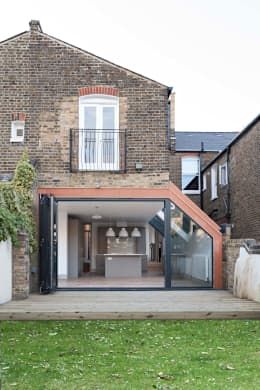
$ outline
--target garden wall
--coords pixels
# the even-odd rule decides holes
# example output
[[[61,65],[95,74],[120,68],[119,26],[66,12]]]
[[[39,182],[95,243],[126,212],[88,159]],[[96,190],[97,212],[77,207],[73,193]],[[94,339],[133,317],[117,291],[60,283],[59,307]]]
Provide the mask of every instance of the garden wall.
[[[233,291],[234,279],[235,263],[239,256],[240,248],[243,244],[245,240],[246,239],[231,239],[229,235],[223,235],[223,261],[222,265],[223,273],[223,287],[228,289]]]
[[[0,304],[10,301],[12,297],[12,245],[10,240],[6,240],[8,241],[1,241],[0,244]]]

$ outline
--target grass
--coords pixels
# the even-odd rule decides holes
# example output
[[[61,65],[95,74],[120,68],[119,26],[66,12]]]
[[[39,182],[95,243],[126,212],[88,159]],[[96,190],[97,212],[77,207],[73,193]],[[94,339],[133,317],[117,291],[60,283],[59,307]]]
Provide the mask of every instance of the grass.
[[[1,347],[0,376],[3,390],[10,389],[38,390],[45,389],[86,389],[101,390],[120,389],[142,390],[199,389],[260,389],[260,321],[63,321],[13,322],[3,321],[1,325]]]

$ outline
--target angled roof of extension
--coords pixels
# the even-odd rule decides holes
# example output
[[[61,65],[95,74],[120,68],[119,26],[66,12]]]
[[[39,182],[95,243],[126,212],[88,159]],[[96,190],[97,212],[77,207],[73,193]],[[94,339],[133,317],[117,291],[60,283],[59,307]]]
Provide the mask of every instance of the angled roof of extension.
[[[218,152],[223,150],[239,133],[237,132],[210,132],[188,131],[175,131],[176,141],[176,152],[191,151],[201,151],[202,145],[203,142],[203,151],[211,151]]]
[[[251,130],[253,126],[257,124],[260,120],[260,114],[258,114],[242,131],[238,133],[238,134],[224,149],[203,168],[202,172],[203,172],[217,161],[219,157],[221,157],[226,151],[249,131]]]
[[[170,87],[164,84],[154,80],[150,78],[136,72],[128,69],[122,66],[116,64],[112,62],[94,54],[89,52],[69,43],[45,33],[43,33],[41,26],[39,21],[35,20],[31,20],[29,23],[30,27],[30,31],[25,31],[0,42],[0,45],[9,42],[18,38],[23,35],[28,34],[32,31],[44,36],[61,44],[75,50],[80,52],[80,53],[92,56],[101,61],[107,63],[107,64],[127,72],[130,73],[135,76],[146,80],[165,88],[168,88],[168,95],[172,91],[172,87]]]

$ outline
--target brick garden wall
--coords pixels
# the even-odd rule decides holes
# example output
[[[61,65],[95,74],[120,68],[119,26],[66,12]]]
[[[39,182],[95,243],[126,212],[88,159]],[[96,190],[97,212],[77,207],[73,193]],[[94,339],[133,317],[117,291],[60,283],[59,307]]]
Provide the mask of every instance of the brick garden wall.
[[[231,290],[233,289],[235,264],[239,256],[240,248],[243,244],[245,241],[245,239],[232,239],[228,236],[223,235],[223,284],[224,288]]]
[[[29,275],[30,270],[29,247],[28,238],[26,234],[21,234],[17,237],[19,242],[17,247],[13,247],[13,254],[12,287],[12,298],[16,300],[21,299],[26,299],[29,295],[29,290],[30,286]]]

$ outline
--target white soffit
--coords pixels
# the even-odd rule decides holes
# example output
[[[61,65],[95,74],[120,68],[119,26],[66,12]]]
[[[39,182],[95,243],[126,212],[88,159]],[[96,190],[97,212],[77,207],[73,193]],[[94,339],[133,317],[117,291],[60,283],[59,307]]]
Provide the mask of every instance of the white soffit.
[[[164,201],[60,201],[58,204],[58,211],[66,211],[70,215],[87,220],[91,220],[91,216],[97,213],[102,216],[102,222],[106,221],[111,222],[125,221],[130,222],[149,222],[164,206]]]

